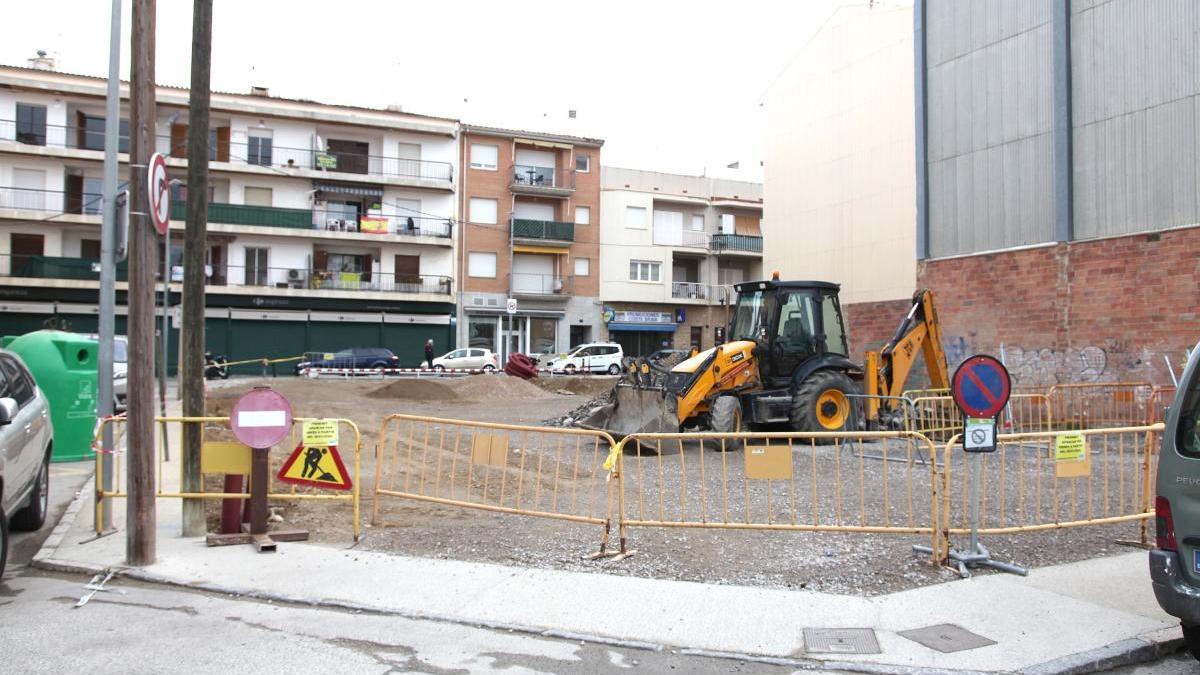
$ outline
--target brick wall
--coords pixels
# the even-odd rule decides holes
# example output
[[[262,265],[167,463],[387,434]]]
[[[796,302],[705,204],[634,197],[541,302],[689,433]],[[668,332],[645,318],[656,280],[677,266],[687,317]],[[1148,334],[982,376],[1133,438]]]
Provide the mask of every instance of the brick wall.
[[[1186,351],[1200,339],[1200,227],[922,262],[918,269],[918,286],[931,288],[936,296],[948,360],[952,368],[972,353],[999,353],[1003,343],[1006,362],[1017,384],[1049,384],[1062,382],[1147,381],[1161,384],[1171,382],[1163,357],[1168,356],[1178,369]],[[845,307],[855,354],[888,340],[909,304],[906,300],[886,303],[863,303]]]

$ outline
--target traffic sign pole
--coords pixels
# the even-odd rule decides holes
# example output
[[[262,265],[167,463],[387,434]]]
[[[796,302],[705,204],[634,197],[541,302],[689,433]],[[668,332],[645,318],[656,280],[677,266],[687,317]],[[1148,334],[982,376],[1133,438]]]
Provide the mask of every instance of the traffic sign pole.
[[[236,439],[251,449],[250,502],[251,515],[248,531],[232,534],[208,534],[207,544],[211,546],[252,543],[259,552],[272,552],[276,550],[276,541],[299,541],[308,539],[308,530],[268,531],[269,456],[270,448],[287,438],[291,432],[293,417],[291,405],[283,395],[268,387],[257,387],[241,396],[234,404],[231,413],[231,429]]]
[[[1017,565],[994,560],[988,550],[979,539],[982,514],[982,485],[983,455],[996,451],[996,417],[1006,408],[1011,392],[1011,379],[1006,368],[999,360],[987,355],[976,355],[968,358],[959,366],[951,380],[951,395],[963,417],[964,425],[961,436],[964,452],[968,458],[964,465],[968,467],[967,486],[969,505],[970,530],[968,548],[964,550],[952,549],[947,553],[949,559],[956,562],[961,577],[970,577],[970,567],[983,566],[1022,576],[1027,575],[1027,570]],[[914,551],[926,554],[932,553],[932,547],[914,546]]]

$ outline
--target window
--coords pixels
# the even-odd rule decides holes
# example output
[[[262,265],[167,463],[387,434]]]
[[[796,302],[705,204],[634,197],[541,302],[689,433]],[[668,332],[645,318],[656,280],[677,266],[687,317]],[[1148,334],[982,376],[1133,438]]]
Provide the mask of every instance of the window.
[[[94,260],[98,261],[101,257],[101,251],[100,240],[96,239],[82,239],[81,246],[80,258],[86,260]]]
[[[271,129],[251,128],[248,132],[247,163],[262,166],[272,166],[273,133]]]
[[[80,123],[78,145],[83,149],[98,150],[102,151],[104,147],[105,127],[105,118],[101,116],[95,116],[79,114]],[[129,121],[122,119],[119,123],[119,130],[118,151],[122,153],[129,153]]]
[[[468,342],[471,347],[479,347],[490,350],[497,348],[496,340],[497,332],[497,319],[493,318],[468,316]]]
[[[483,278],[495,278],[497,274],[496,269],[497,254],[493,252],[470,252],[468,260],[469,276]]]
[[[627,228],[645,229],[646,225],[646,213],[647,209],[644,207],[626,206],[625,224]]]
[[[589,276],[590,272],[590,258],[575,258],[574,263],[574,272],[575,276]]]
[[[1,360],[5,377],[8,381],[8,395],[16,400],[18,405],[22,407],[34,399],[35,395],[35,386],[30,375],[13,357],[4,356]]]
[[[471,349],[469,352],[469,356],[473,358],[479,358],[485,356],[485,351],[481,349]]]
[[[574,222],[578,225],[586,225],[590,224],[590,207],[582,206],[575,206],[575,215]]]
[[[476,144],[472,144],[470,151],[470,168],[495,171],[498,167],[498,145]]]
[[[585,154],[581,154],[575,156],[575,167],[577,172],[588,173],[590,170],[590,156]]]
[[[660,281],[660,277],[661,263],[652,261],[630,261],[630,281],[643,281],[656,282]]]
[[[246,247],[245,252],[245,269],[244,284],[252,286],[266,286],[268,277],[268,259],[269,249],[264,247]]]
[[[691,218],[691,229],[694,231],[704,231],[704,216],[699,214],[694,214]]]
[[[497,200],[484,198],[471,198],[469,206],[469,218],[471,222],[485,224],[497,224]]]
[[[776,344],[782,345],[785,351],[808,354],[814,353],[814,338],[813,297],[807,293],[790,293],[781,308],[776,334]]]
[[[256,206],[269,207],[273,205],[273,192],[272,188],[256,187],[248,186],[244,188],[244,204],[248,206]]]
[[[822,329],[825,337],[824,342],[824,352],[844,355],[848,355],[849,351],[846,343],[844,330],[836,296],[830,294],[822,296]]]
[[[700,326],[692,326],[690,329],[690,346],[698,349],[700,348],[703,336],[703,328]]]
[[[103,209],[103,181],[99,178],[90,178],[84,177],[83,184],[82,214],[101,214]]]
[[[37,145],[46,145],[46,107],[44,106],[18,103],[16,107],[17,123],[16,139],[19,143]]]

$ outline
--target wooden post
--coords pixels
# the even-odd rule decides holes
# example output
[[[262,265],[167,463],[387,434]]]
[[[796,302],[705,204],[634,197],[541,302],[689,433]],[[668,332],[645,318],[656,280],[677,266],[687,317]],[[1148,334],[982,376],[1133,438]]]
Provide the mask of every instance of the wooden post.
[[[155,0],[133,0],[132,10],[130,112],[130,204],[128,320],[129,351],[128,406],[128,477],[126,508],[126,558],[129,565],[142,566],[154,563],[156,549],[154,403],[154,320],[155,308],[154,287],[159,242],[157,232],[149,215],[147,166],[156,144],[155,72],[154,64],[155,36]]]
[[[179,372],[183,412],[186,417],[205,416],[204,375],[205,335],[204,328],[207,204],[208,182],[212,0],[194,0],[192,54],[188,136],[187,207],[183,262],[181,357]],[[201,424],[183,424],[183,491],[193,493],[201,491],[200,459],[203,431]],[[183,536],[202,536],[206,529],[204,500],[188,499],[183,502]]]

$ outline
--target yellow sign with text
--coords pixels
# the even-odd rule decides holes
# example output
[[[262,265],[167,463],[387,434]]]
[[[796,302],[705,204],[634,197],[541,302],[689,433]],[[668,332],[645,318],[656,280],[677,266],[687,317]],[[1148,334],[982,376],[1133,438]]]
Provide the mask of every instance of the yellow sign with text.
[[[1089,476],[1091,472],[1090,456],[1087,450],[1086,438],[1084,434],[1064,434],[1056,437],[1054,450],[1056,477],[1061,478],[1068,478]]]
[[[302,443],[307,446],[338,446],[338,422],[334,420],[318,419],[304,422],[302,429]]]

